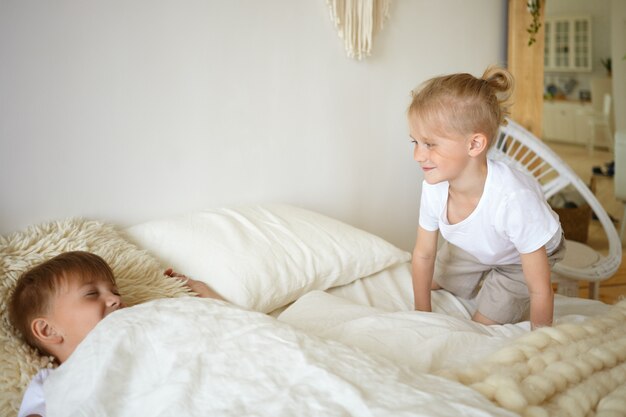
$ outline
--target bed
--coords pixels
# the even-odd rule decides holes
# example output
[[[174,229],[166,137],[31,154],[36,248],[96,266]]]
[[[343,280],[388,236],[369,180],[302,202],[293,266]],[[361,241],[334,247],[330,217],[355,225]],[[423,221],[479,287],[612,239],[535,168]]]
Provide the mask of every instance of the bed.
[[[45,386],[49,416],[213,415],[304,416],[308,415],[403,416],[625,415],[626,403],[626,301],[610,307],[598,301],[557,296],[555,307],[555,327],[530,332],[528,322],[501,326],[485,326],[469,321],[473,305],[444,291],[433,292],[433,313],[412,312],[410,254],[371,234],[321,214],[288,205],[263,205],[212,209],[144,223],[123,229],[93,220],[76,218],[36,225],[0,239],[2,316],[0,367],[0,415],[16,415],[22,392],[36,371],[53,363],[24,345],[7,322],[5,302],[18,276],[31,266],[66,250],[87,250],[99,254],[110,263],[128,307],[106,317],[79,346],[70,359],[52,373]],[[208,283],[230,302],[198,298],[162,273],[167,266]]]

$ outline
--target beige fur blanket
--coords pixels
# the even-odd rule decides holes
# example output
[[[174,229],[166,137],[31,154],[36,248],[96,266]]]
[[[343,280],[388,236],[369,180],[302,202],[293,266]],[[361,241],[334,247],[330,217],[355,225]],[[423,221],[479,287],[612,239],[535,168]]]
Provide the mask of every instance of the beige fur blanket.
[[[605,314],[593,317],[578,323],[571,323],[539,329],[518,338],[482,363],[462,369],[441,372],[442,376],[458,381],[476,390],[495,403],[505,408],[529,417],[566,416],[596,416],[609,417],[626,416],[626,300],[622,300]]]

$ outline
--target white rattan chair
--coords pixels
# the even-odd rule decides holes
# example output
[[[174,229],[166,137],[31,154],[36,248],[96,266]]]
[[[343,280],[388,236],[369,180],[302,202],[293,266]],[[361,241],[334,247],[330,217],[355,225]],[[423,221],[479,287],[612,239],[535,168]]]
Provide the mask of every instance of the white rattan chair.
[[[553,278],[558,284],[558,293],[578,296],[578,280],[590,281],[589,298],[598,298],[599,282],[607,279],[615,273],[621,262],[622,253],[621,240],[608,214],[588,187],[574,171],[553,151],[539,139],[523,127],[509,119],[508,124],[501,127],[495,142],[489,152],[491,158],[504,161],[530,174],[538,180],[547,200],[565,187],[571,185],[584,199],[589,205],[602,225],[609,244],[608,255],[603,255],[585,244],[569,240],[566,241],[566,255],[564,260],[556,264],[553,269]]]

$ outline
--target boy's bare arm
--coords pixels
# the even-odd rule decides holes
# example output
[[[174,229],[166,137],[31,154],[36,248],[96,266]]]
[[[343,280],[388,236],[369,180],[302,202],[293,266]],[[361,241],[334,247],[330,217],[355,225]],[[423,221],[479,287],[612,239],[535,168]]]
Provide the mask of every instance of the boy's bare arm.
[[[432,311],[431,302],[431,287],[437,248],[438,231],[429,231],[422,228],[418,227],[417,239],[412,258],[412,276],[414,299],[415,310],[428,312]]]
[[[522,267],[525,279],[529,289],[530,297],[530,320],[532,329],[552,325],[554,305],[554,295],[550,280],[551,276],[551,272],[545,247],[541,248],[533,252],[526,254],[521,254]]]

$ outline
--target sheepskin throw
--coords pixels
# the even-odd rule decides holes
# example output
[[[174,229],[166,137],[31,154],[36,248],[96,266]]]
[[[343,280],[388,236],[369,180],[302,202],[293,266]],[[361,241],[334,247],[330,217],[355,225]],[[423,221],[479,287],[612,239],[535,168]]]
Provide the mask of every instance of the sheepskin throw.
[[[39,355],[18,337],[8,320],[8,299],[19,276],[31,267],[63,252],[74,250],[90,251],[99,255],[109,263],[116,277],[119,288],[127,305],[132,305],[153,299],[188,295],[187,290],[178,281],[163,277],[163,267],[157,260],[124,239],[113,226],[82,219],[71,219],[66,221],[54,222],[31,227],[26,230],[0,238],[0,345],[3,349],[0,353],[0,416],[16,415],[20,404],[23,392],[32,377],[39,369],[52,366],[51,360]]]
[[[383,28],[384,21],[389,17],[389,9],[391,0],[327,0],[330,10],[331,19],[335,25],[339,35],[343,40],[348,57],[360,60],[363,58],[371,55],[372,44],[374,35]]]
[[[496,353],[484,362],[464,369],[442,372],[442,376],[456,380],[473,388],[498,405],[527,417],[568,416],[584,417],[589,416],[603,417],[626,416],[626,299],[613,306],[606,314],[593,317],[579,323],[571,323],[539,329],[522,336]]]

